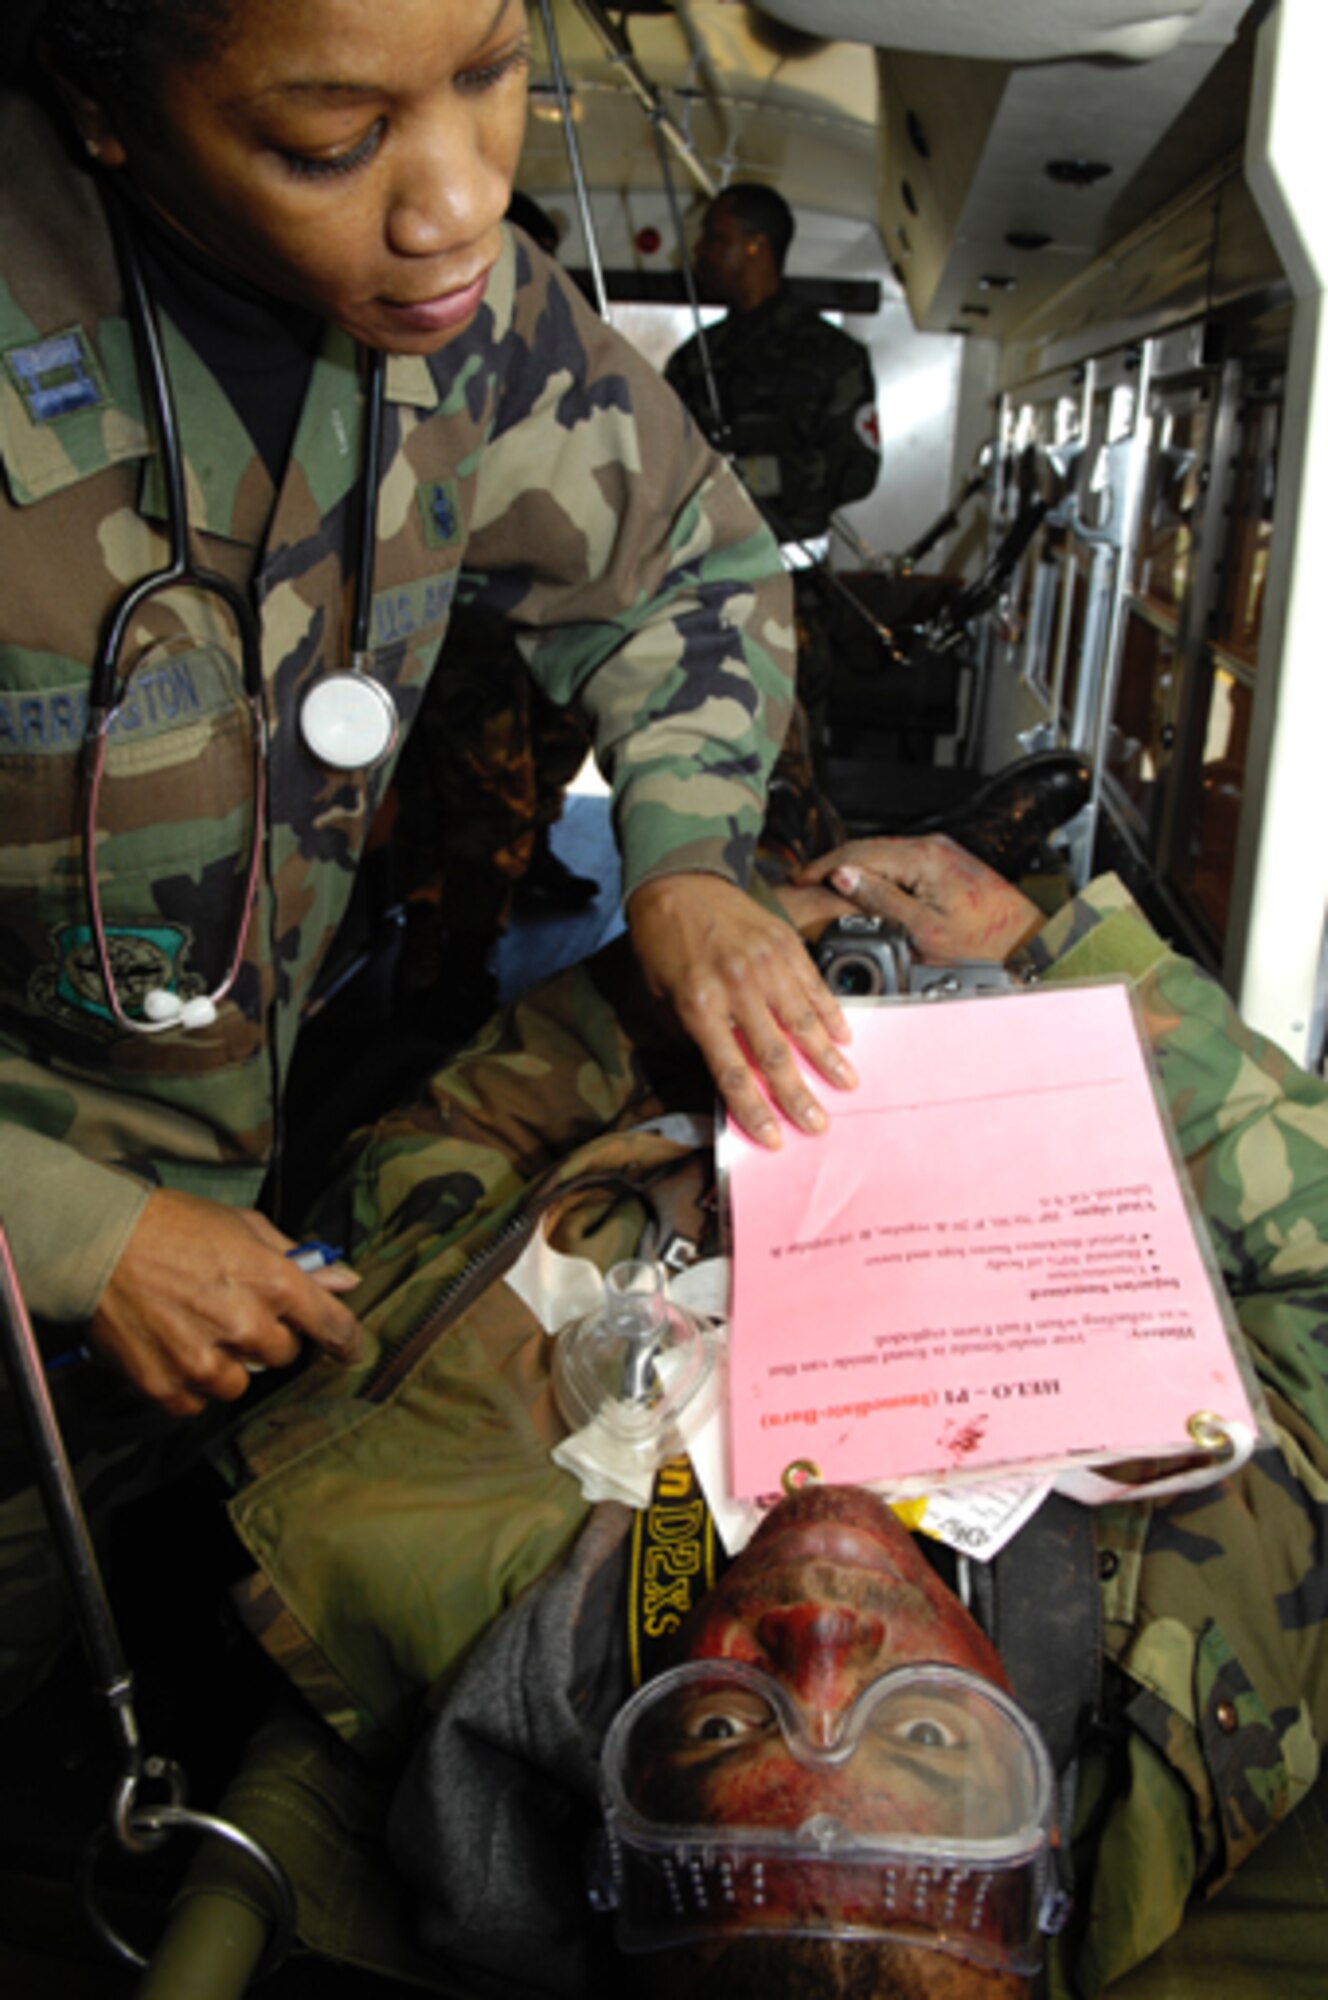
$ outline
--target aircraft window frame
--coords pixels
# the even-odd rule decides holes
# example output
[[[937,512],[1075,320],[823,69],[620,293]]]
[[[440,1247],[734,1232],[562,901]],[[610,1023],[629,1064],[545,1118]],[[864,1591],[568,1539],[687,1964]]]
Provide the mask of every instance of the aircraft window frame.
[[[1099,763],[1104,750],[1104,707],[1119,650],[1122,609],[1121,580],[1127,569],[1133,537],[1133,467],[1141,446],[1140,432],[1147,405],[1139,380],[1140,356],[1132,349],[1095,361],[1089,369],[1085,397],[1084,449],[1077,468],[1069,554],[1063,579],[1066,646],[1054,690],[1059,738],[1081,749]]]
[[[1152,430],[1144,498],[1131,568],[1131,592],[1156,607],[1169,609],[1178,617],[1189,593],[1195,553],[1195,518],[1201,514],[1209,469],[1213,420],[1213,384],[1201,381],[1176,389],[1165,383],[1155,384],[1149,398]]]
[[[1252,671],[1257,669],[1280,452],[1284,381],[1279,377],[1262,384],[1243,399],[1237,421],[1239,435],[1233,474],[1228,536],[1224,553],[1214,625],[1214,645],[1222,653]]]
[[[1216,946],[1225,939],[1230,917],[1236,854],[1248,756],[1254,677],[1243,664],[1213,647],[1206,649],[1201,729],[1196,734],[1197,767],[1193,810],[1188,814],[1186,836],[1173,861],[1170,878]]]
[[[1239,653],[1227,643],[1220,616],[1234,589],[1250,587],[1249,516],[1257,515],[1252,545],[1266,565],[1276,476],[1277,388],[1264,361],[1257,391],[1253,371],[1234,356],[1226,362],[1145,371],[1138,517],[1123,573],[1118,641],[1101,709],[1098,805],[1141,883],[1177,922],[1189,948],[1216,970],[1220,966],[1229,922],[1258,648]],[[1163,358],[1160,340],[1147,361]]]
[[[1001,427],[1004,475],[997,516],[1007,526],[1034,490],[1052,502],[1052,511],[1033,536],[1011,587],[1004,642],[1009,655],[1017,659],[1019,679],[1043,715],[1045,728],[1056,729],[1066,650],[1073,633],[1073,542],[1066,525],[1065,506],[1077,485],[1092,391],[1092,371],[1078,366],[1029,385],[1004,401]]]

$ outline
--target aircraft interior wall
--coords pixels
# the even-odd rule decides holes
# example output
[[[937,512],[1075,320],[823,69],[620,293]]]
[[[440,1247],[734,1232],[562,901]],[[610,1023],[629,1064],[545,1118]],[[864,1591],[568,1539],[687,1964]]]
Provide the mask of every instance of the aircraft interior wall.
[[[1286,812],[1277,756],[1315,733],[1287,714],[1284,644],[1284,599],[1299,588],[1293,548],[1304,495],[1288,493],[1279,436],[1287,376],[1294,273],[1249,166],[1251,134],[1283,22],[1312,39],[1318,0],[1200,0],[1164,11],[1139,46],[1116,46],[1113,9],[1022,9],[1018,23],[985,7],[929,8],[778,0],[791,37],[770,31],[769,8],[699,0],[614,15],[682,143],[670,152],[592,25],[595,0],[549,0],[576,83],[570,123],[584,146],[602,255],[628,289],[681,303],[680,240],[662,178],[665,155],[690,230],[709,192],[740,176],[777,184],[800,218],[790,271],[844,293],[817,299],[872,349],[878,380],[885,471],[874,495],[846,512],[854,533],[889,564],[943,511],[970,473],[981,445],[1000,435],[1003,471],[924,558],[928,573],[972,580],[1018,512],[1014,447],[1067,448],[1075,464],[1050,480],[1050,513],[997,615],[982,620],[968,710],[958,730],[932,732],[932,755],[992,770],[1028,749],[1064,741],[1091,754],[1097,777],[1092,810],[1075,835],[1074,873],[1115,864],[1184,946],[1208,961],[1265,1027],[1311,1061],[1323,1052],[1315,912],[1271,915],[1270,884],[1285,877],[1296,841],[1274,862],[1267,829]],[[582,258],[559,125],[537,62],[526,185],[565,211],[567,263]],[[1309,87],[1312,40],[1282,70]],[[837,541],[830,560],[840,570],[861,566],[862,550]],[[1310,101],[1300,112],[1311,161],[1321,115]],[[1254,995],[1249,969],[1259,959],[1278,966]],[[873,310],[851,291],[864,281],[879,290]]]

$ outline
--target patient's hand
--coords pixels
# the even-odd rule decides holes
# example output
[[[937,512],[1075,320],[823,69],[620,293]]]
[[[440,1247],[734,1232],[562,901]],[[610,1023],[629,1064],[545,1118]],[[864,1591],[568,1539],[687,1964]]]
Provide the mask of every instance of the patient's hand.
[[[782,908],[797,930],[807,939],[814,939],[833,920],[863,914],[862,907],[827,887],[812,885],[805,886],[789,883],[775,887],[774,893]]]
[[[850,911],[896,920],[907,929],[918,957],[927,962],[944,963],[967,959],[1004,960],[1038,929],[1044,920],[1042,912],[1016,888],[945,835],[928,835],[915,838],[878,837],[850,842],[805,867],[781,899],[800,928],[807,928],[804,918],[824,909],[826,921]],[[804,902],[801,911],[787,899],[812,894],[823,900],[816,907]]]

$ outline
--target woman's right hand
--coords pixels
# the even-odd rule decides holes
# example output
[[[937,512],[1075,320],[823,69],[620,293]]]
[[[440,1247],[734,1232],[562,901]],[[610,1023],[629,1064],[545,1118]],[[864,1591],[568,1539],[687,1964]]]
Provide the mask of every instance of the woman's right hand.
[[[310,1339],[344,1364],[355,1361],[362,1350],[362,1333],[354,1316],[338,1296],[360,1282],[347,1267],[335,1265],[311,1275],[286,1256],[295,1243],[256,1211],[235,1209],[174,1190],[153,1191],[101,1297],[89,1327],[90,1344],[144,1394],[174,1416],[196,1415],[211,1401],[233,1401],[244,1395],[257,1368],[287,1366],[299,1354],[301,1338]]]

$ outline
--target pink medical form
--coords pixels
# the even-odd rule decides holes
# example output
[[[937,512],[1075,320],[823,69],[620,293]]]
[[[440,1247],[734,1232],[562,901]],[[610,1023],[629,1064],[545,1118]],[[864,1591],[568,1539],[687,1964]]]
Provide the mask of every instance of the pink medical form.
[[[786,1126],[782,1150],[770,1154],[730,1126],[720,1140],[732,1229],[733,1287],[730,1363],[731,1476],[737,1498],[777,1492],[787,1468],[800,1466],[827,1480],[886,1483],[914,1493],[954,1479],[1194,1452],[1190,1422],[1202,1414],[1254,1424],[1233,1342],[1234,1321],[1180,1173],[1126,985],[1097,983],[934,1002],[871,1003],[850,1010],[858,1091],[830,1097],[831,1130],[813,1138]]]

